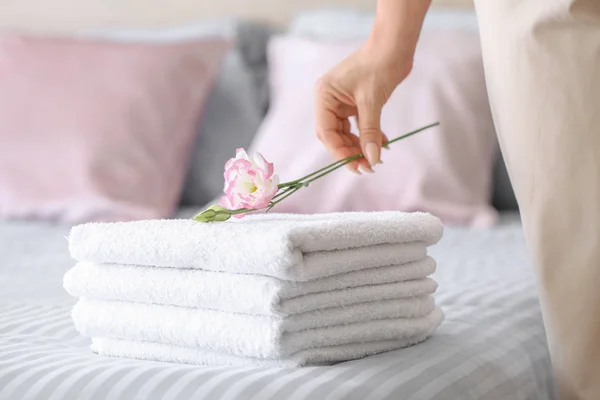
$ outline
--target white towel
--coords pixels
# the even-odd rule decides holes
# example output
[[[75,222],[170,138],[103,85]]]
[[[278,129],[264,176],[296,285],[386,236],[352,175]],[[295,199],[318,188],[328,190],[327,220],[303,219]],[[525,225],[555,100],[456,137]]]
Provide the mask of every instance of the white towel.
[[[379,212],[375,213],[342,213],[311,215],[269,214],[249,216],[241,220],[216,223],[198,223],[191,220],[158,220],[112,223],[92,223],[73,227],[69,237],[69,246],[72,257],[79,261],[88,261],[101,263],[134,264],[163,267],[195,268],[216,271],[267,275],[289,280],[308,280],[371,267],[399,264],[424,257],[425,247],[436,243],[441,239],[443,227],[439,219],[429,214],[422,213]],[[408,246],[389,246],[400,244]]]
[[[300,315],[296,318],[278,318],[229,313],[219,311],[147,304],[93,300],[80,300],[73,309],[73,319],[77,328],[86,337],[105,337],[141,341],[155,342],[182,347],[198,347],[245,357],[266,358],[289,357],[296,353],[310,348],[389,340],[399,340],[433,331],[443,321],[443,312],[437,308],[425,316],[410,318],[397,317],[402,314],[414,315],[424,312],[429,305],[424,301],[422,310],[408,308],[404,311],[398,302],[388,305],[383,302],[375,302],[351,307],[317,311],[312,316]],[[332,325],[343,321],[344,325]],[[311,328],[315,326],[327,326],[320,328]]]
[[[247,357],[240,357],[225,353],[198,348],[174,346],[151,342],[142,342],[109,338],[92,338],[91,350],[103,356],[129,358],[152,361],[200,365],[223,366],[254,366],[277,367],[295,367],[313,365],[325,365],[357,359],[418,344],[424,341],[431,335],[432,331],[396,340],[390,340],[374,342],[368,342],[306,349],[291,356],[277,359],[263,359]]]
[[[282,316],[363,302],[418,295],[430,294],[435,291],[435,282],[418,280],[435,273],[436,263],[430,256],[421,260],[401,265],[381,267],[347,273],[305,282],[290,282],[267,276],[234,274],[193,269],[179,269],[80,262],[64,276],[64,288],[74,297],[181,306],[259,315]],[[407,283],[383,287],[374,291],[371,285],[406,282]]]

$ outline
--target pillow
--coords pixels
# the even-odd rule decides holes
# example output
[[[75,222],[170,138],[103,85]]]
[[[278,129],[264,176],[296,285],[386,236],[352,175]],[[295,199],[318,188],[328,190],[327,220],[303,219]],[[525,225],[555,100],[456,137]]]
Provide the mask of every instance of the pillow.
[[[180,43],[185,41],[219,37],[236,43],[227,53],[221,66],[202,113],[202,117],[197,127],[197,132],[181,197],[181,204],[185,206],[202,206],[222,192],[223,186],[223,165],[238,146],[249,146],[264,116],[266,109],[266,85],[262,82],[266,69],[266,42],[272,29],[263,24],[228,18],[216,20],[210,19],[187,25],[158,29],[129,29],[87,32],[85,36],[119,42],[142,43]]]
[[[258,88],[267,87],[261,81],[266,73],[266,45],[272,29],[258,23],[240,22],[236,25],[234,38],[235,46],[227,55],[219,73],[214,87],[209,96],[199,128],[182,200],[183,205],[203,206],[223,192],[223,166],[237,147],[249,147],[263,119],[266,107],[266,94]]]
[[[217,77],[216,82],[208,98],[203,112],[201,122],[197,128],[197,133],[182,195],[181,203],[186,206],[202,206],[223,191],[223,166],[238,146],[248,147],[254,137],[263,117],[257,105],[255,89],[250,75],[238,51],[233,50],[227,54]]]
[[[332,7],[332,8],[313,10],[299,13],[292,21],[288,32],[293,35],[322,40],[343,40],[364,39],[369,35],[374,19],[374,13],[364,11],[349,7]],[[427,13],[423,26],[423,32],[446,30],[478,32],[478,25],[475,11],[470,9],[461,10],[453,9],[434,8]],[[495,156],[492,205],[499,210],[517,210],[518,206],[506,168],[504,161],[498,149]]]
[[[363,39],[368,36],[371,31],[374,20],[374,12],[368,12],[348,7],[333,7],[324,9],[305,11],[297,14],[295,18],[291,21],[288,34],[320,39],[339,40]],[[427,13],[423,23],[423,31],[436,30],[466,30],[474,32],[478,31],[477,19],[474,10],[440,9],[434,8]]]
[[[221,60],[230,45],[222,40],[193,41],[179,44],[118,44],[100,41],[6,36],[0,39],[0,218],[36,218],[73,223],[89,221],[109,221],[167,217],[174,211],[182,186],[197,121]]]
[[[255,23],[241,23],[238,27],[236,42],[237,47],[252,76],[257,92],[257,103],[262,114],[261,118],[267,112],[269,104],[268,70],[267,53],[267,45],[273,35],[280,33],[277,29],[267,24]]]
[[[160,28],[136,29],[101,29],[83,32],[80,36],[85,39],[96,39],[114,42],[147,43],[179,43],[185,41],[195,41],[201,39],[228,38],[233,37],[240,21],[235,18],[226,17],[222,18],[208,19],[183,25]]]
[[[424,33],[417,50],[413,72],[396,90],[383,110],[381,127],[390,139],[435,121],[441,121],[441,126],[394,144],[392,150],[382,152],[384,164],[376,166],[374,175],[356,176],[341,169],[301,190],[277,206],[273,212],[317,213],[343,211],[371,211],[382,210],[427,211],[439,216],[445,223],[455,225],[487,226],[495,222],[496,212],[489,204],[491,188],[491,174],[496,146],[493,123],[488,105],[478,35],[466,32],[439,32]],[[269,47],[270,79],[272,90],[271,107],[250,150],[260,152],[273,163],[282,182],[298,178],[331,163],[331,158],[316,138],[314,132],[313,88],[316,80],[357,48],[361,43],[341,43],[321,42],[293,36],[281,36],[272,40]]]

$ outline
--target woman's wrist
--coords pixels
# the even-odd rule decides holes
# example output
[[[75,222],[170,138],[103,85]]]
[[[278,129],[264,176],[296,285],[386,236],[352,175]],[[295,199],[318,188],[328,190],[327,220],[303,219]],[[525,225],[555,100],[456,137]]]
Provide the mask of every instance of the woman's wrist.
[[[389,34],[381,35],[374,30],[364,44],[363,49],[371,61],[394,73],[399,81],[405,78],[411,72],[413,63],[415,50],[415,44],[401,40],[394,39],[392,40]]]
[[[365,44],[365,49],[379,61],[408,74],[412,66],[414,55],[425,15],[432,0],[378,0],[377,12],[372,30]]]

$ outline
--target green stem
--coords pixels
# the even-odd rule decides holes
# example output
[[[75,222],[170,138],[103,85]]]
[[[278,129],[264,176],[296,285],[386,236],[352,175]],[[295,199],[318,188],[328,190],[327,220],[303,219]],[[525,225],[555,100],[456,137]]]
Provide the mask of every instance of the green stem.
[[[293,181],[282,183],[278,185],[280,189],[294,186],[300,183],[307,183],[303,181],[309,178],[313,178],[307,182],[312,182],[312,181],[329,173],[351,162],[365,156],[361,153],[335,162],[310,174]],[[440,124],[439,122],[436,122],[423,127],[388,141],[383,144],[384,147],[386,147],[393,143],[411,136],[424,130],[431,128]],[[314,175],[318,175],[318,177],[313,179]]]
[[[284,190],[280,191],[271,199],[272,201],[278,198],[287,193],[291,190],[294,189],[295,186],[291,186],[289,187],[288,187]]]
[[[302,186],[299,186],[295,187],[291,190],[287,192],[284,196],[275,201],[272,201],[267,210],[269,210],[275,206],[277,204],[293,194],[302,188]]]
[[[343,159],[335,162],[331,164],[312,173],[300,178],[293,181],[288,182],[280,184],[279,183],[279,188],[281,188],[293,186],[301,182],[305,179],[307,179],[315,175],[320,173],[333,167],[336,167],[337,170],[338,164],[344,163],[347,159]]]
[[[308,184],[342,167],[364,156],[360,155],[355,155],[342,160],[344,162],[334,168],[319,175],[315,176],[308,180],[304,182],[301,183],[304,184]]]
[[[440,124],[440,122],[436,122],[434,123],[433,123],[418,129],[410,132],[404,135],[398,137],[385,143],[384,142],[384,146],[388,146],[388,145],[398,141],[406,138],[427,129],[431,128]]]
[[[281,200],[287,197],[296,191],[303,187],[303,185],[314,181],[336,170],[361,157],[362,156],[352,156],[341,160],[304,177],[300,179],[279,185],[280,189],[283,188],[287,188],[284,190],[279,192],[273,197],[272,201],[277,200],[273,205],[279,202],[280,197]],[[312,178],[305,181],[303,181],[308,178]],[[284,196],[283,198],[280,196]]]

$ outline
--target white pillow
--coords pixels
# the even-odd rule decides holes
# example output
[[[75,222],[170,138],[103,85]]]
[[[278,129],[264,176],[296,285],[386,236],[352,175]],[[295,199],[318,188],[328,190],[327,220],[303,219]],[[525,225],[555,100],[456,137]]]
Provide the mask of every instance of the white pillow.
[[[343,40],[360,39],[369,35],[374,19],[374,13],[343,7],[333,7],[314,11],[300,12],[292,21],[289,28],[289,34],[293,35],[331,40]],[[478,30],[476,15],[473,10],[442,10],[434,9],[429,11],[424,21],[423,30],[448,29],[456,29],[474,31]]]
[[[106,39],[104,40],[123,42],[149,42],[153,43],[168,42],[176,42],[200,38],[211,37],[216,37],[233,38],[239,21],[233,18],[224,18],[222,19],[212,19],[175,27],[148,29],[102,29],[83,32],[79,35],[85,38]]]
[[[392,95],[382,111],[382,129],[390,139],[435,121],[441,121],[440,126],[394,145],[390,151],[383,154],[384,164],[376,166],[374,175],[356,176],[344,171],[337,171],[311,184],[275,207],[273,212],[316,213],[351,211],[377,211],[390,210],[431,212],[450,225],[488,226],[495,221],[496,213],[489,204],[492,164],[496,147],[494,129],[487,99],[478,35],[471,32],[440,32],[424,32],[415,59],[415,70]],[[363,40],[336,42],[286,35],[275,37],[269,44],[269,56],[272,103],[250,150],[261,152],[267,160],[274,163],[276,172],[282,181],[297,179],[331,163],[332,159],[314,134],[314,82],[324,73],[358,48]]]
[[[294,36],[324,40],[344,40],[363,39],[369,35],[374,19],[374,13],[345,7],[323,9],[299,13],[290,25],[289,34]],[[475,10],[431,9],[424,20],[423,32],[442,30],[457,32],[462,31],[478,32],[478,25]],[[494,167],[494,205],[501,210],[516,210],[518,207],[502,157],[498,154],[497,160]]]

